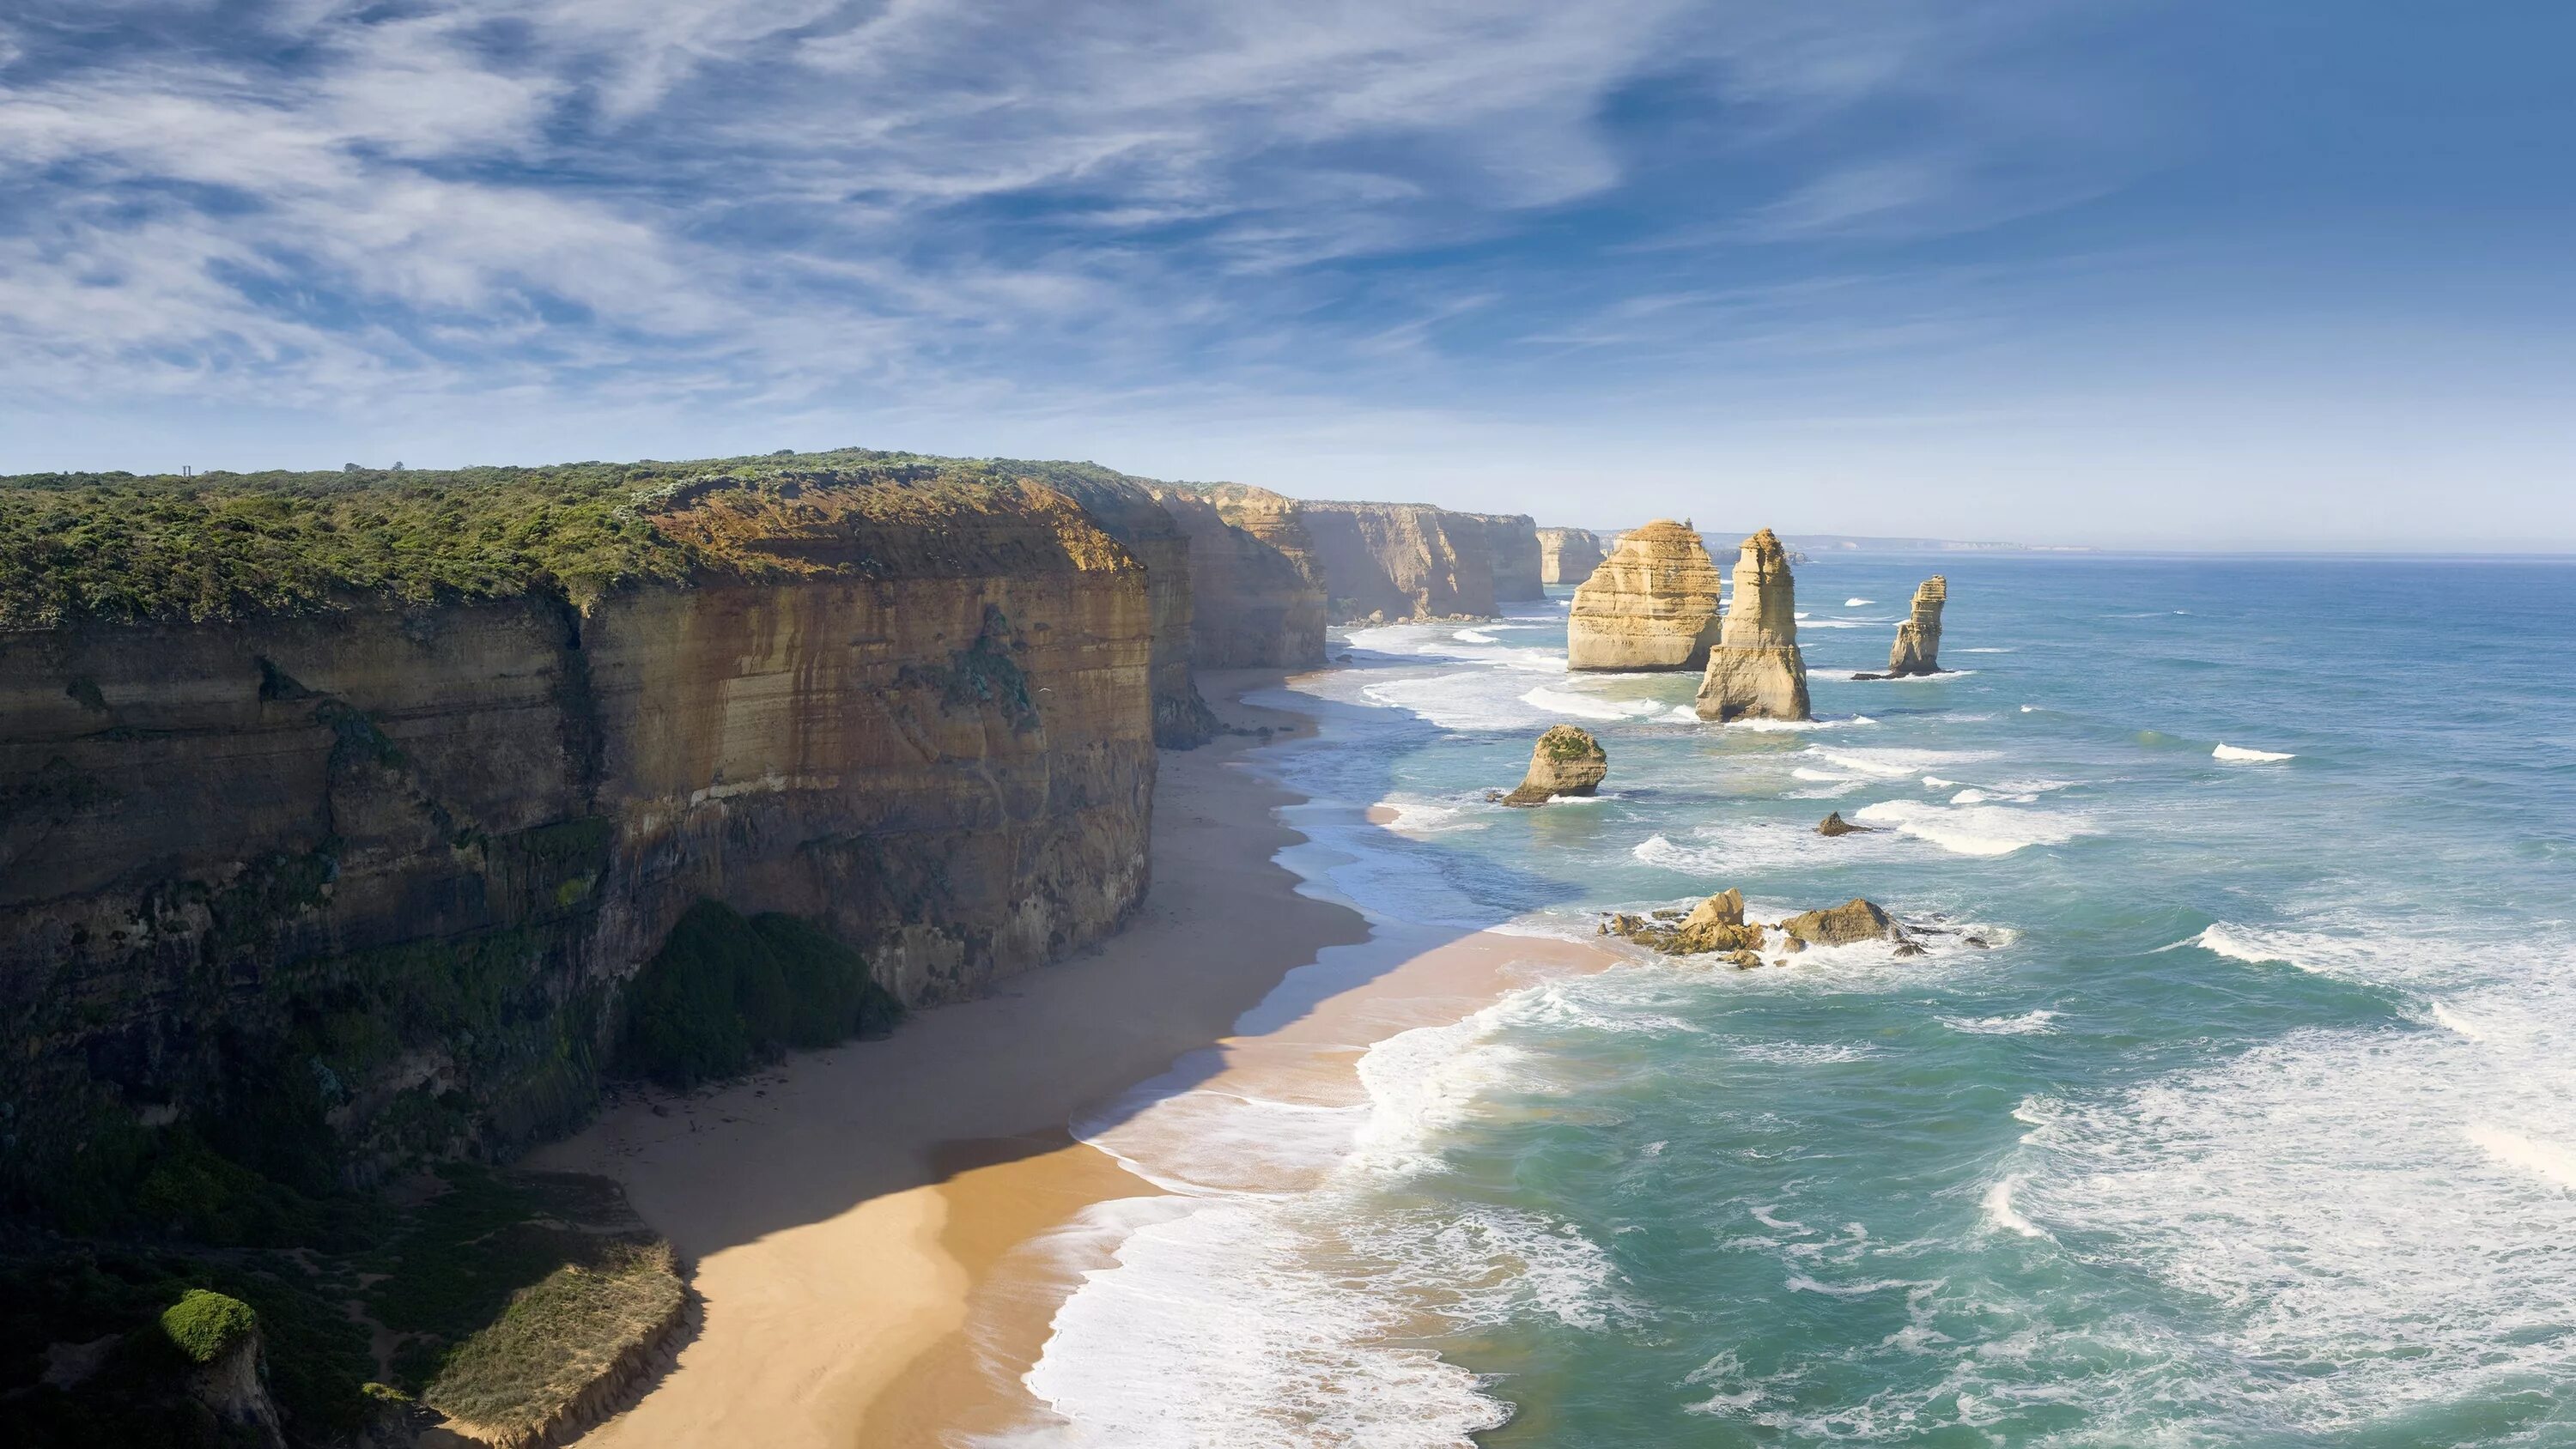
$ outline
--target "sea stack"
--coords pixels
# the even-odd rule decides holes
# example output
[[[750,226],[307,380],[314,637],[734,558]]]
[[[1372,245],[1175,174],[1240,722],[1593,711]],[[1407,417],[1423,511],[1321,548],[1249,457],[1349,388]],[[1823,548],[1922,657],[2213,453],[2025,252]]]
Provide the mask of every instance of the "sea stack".
[[[1940,671],[1937,655],[1941,634],[1941,618],[1946,599],[1946,576],[1935,575],[1920,585],[1914,595],[1909,618],[1899,625],[1889,659],[1886,678],[1929,675]]]
[[[1734,590],[1716,646],[1709,651],[1705,676],[1696,701],[1696,713],[1704,720],[1724,722],[1742,719],[1805,720],[1812,718],[1806,672],[1796,641],[1794,584],[1784,547],[1767,527],[1744,541],[1734,575]]]
[[[1536,532],[1540,548],[1542,583],[1547,584],[1579,584],[1587,580],[1604,559],[1601,541],[1588,530],[1573,528],[1538,528]]]
[[[1659,520],[1623,534],[1619,546],[1575,592],[1568,623],[1568,668],[1578,670],[1647,671],[1701,668],[1717,638],[1720,577],[1699,536],[1687,522]]]
[[[1555,796],[1590,796],[1608,773],[1606,752],[1590,733],[1572,725],[1558,725],[1549,729],[1538,738],[1525,779],[1500,803],[1517,807],[1542,805]]]

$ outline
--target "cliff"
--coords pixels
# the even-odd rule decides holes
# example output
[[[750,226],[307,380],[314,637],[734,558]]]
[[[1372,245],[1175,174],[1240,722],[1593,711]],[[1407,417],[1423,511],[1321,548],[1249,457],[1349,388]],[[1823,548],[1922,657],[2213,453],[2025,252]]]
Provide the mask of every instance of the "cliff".
[[[1497,610],[1491,532],[1480,517],[1417,504],[1306,501],[1301,512],[1329,598],[1330,618],[1341,621],[1495,615]]]
[[[1685,523],[1662,519],[1623,534],[1617,551],[1577,587],[1568,618],[1568,667],[1579,670],[1678,670],[1702,668],[1719,633],[1720,577],[1698,535]]]
[[[1581,584],[1605,558],[1601,540],[1588,530],[1572,528],[1538,528],[1536,532],[1541,554],[1541,579],[1543,584]]]
[[[1165,506],[1165,486],[1089,464],[996,460],[990,465],[1004,475],[1038,480],[1073,497],[1100,527],[1126,547],[1145,568],[1155,641],[1151,674],[1156,744],[1166,748],[1192,748],[1215,736],[1220,726],[1192,681],[1198,611],[1193,567],[1197,542]]]
[[[1486,526],[1496,600],[1514,601],[1544,598],[1543,551],[1533,519],[1527,515],[1468,514]]]
[[[0,1087],[15,1109],[0,1184],[12,1204],[95,1227],[197,1174],[243,1170],[318,1190],[418,1154],[504,1153],[586,1116],[625,1016],[624,986],[696,902],[804,918],[860,952],[873,987],[906,1004],[954,999],[1106,935],[1144,894],[1157,717],[1158,619],[1148,568],[1065,493],[989,466],[855,453],[778,460],[350,479],[59,482],[11,490],[0,542],[0,1001],[8,1024]]]
[[[1946,594],[1946,576],[1934,575],[1920,586],[1914,594],[1908,619],[1900,624],[1892,645],[1886,677],[1895,678],[1939,673],[1938,652]]]
[[[1325,663],[1326,595],[1299,502],[1266,490],[1227,483],[1202,487],[1157,483],[1151,491],[1189,539],[1188,559],[1194,597],[1193,661],[1202,668],[1313,668]]]
[[[1701,719],[1724,722],[1740,719],[1803,720],[1811,718],[1807,678],[1796,635],[1793,579],[1785,549],[1767,527],[1744,540],[1733,578],[1734,587],[1717,644],[1710,651],[1695,710]]]

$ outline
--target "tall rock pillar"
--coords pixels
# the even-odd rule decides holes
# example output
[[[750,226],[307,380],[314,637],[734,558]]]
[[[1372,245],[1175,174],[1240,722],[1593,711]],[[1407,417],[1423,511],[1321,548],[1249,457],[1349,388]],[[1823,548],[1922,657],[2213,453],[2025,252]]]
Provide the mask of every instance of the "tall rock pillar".
[[[1886,677],[1893,678],[1934,674],[1940,671],[1937,655],[1941,634],[1943,609],[1946,601],[1946,576],[1935,575],[1919,586],[1913,598],[1910,617],[1899,626],[1891,651]]]
[[[1811,718],[1807,676],[1795,636],[1794,584],[1784,547],[1767,527],[1744,541],[1734,575],[1734,594],[1727,609],[1717,645],[1710,652],[1695,710],[1701,719],[1723,722],[1741,719],[1805,720]]]

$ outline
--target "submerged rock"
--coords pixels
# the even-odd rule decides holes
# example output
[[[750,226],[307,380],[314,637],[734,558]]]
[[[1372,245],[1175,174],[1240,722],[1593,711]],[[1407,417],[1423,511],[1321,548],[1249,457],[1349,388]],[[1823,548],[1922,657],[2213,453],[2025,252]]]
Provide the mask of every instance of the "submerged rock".
[[[1695,709],[1701,719],[1722,722],[1744,719],[1805,720],[1812,718],[1806,672],[1796,640],[1794,585],[1785,549],[1767,527],[1744,541],[1734,575],[1734,591],[1715,647],[1711,649]]]
[[[1701,668],[1717,638],[1721,579],[1698,534],[1685,522],[1659,520],[1622,534],[1618,547],[1577,589],[1568,616],[1568,668],[1579,670],[1681,670]]]
[[[1868,900],[1856,897],[1839,907],[1802,914],[1780,922],[1779,929],[1792,939],[1817,946],[1837,946],[1872,940],[1905,941],[1905,931],[1886,911]]]
[[[1836,811],[1830,813],[1817,827],[1817,833],[1829,837],[1835,837],[1855,833],[1879,833],[1879,828],[1861,826],[1845,821]]]
[[[1926,675],[1940,672],[1937,654],[1940,640],[1942,612],[1946,601],[1946,576],[1936,574],[1919,586],[1914,596],[1909,618],[1899,626],[1884,679]]]
[[[1589,796],[1607,775],[1607,753],[1590,733],[1572,725],[1558,725],[1541,734],[1534,747],[1531,762],[1523,782],[1500,802],[1512,806],[1536,806],[1557,795]]]

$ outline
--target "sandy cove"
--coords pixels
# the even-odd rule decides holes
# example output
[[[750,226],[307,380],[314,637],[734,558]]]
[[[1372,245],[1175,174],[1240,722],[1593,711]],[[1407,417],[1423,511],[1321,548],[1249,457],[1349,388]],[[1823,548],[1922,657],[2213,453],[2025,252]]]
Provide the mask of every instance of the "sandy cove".
[[[1158,1191],[1065,1130],[1073,1115],[1175,1068],[1208,1081],[1356,1101],[1355,1061],[1368,1044],[1411,1026],[1458,1020],[1533,972],[1594,969],[1607,953],[1523,937],[1369,929],[1355,910],[1304,894],[1277,854],[1304,839],[1276,815],[1301,798],[1242,765],[1254,740],[1240,735],[1161,760],[1152,842],[1154,887],[1134,923],[1116,938],[1063,963],[1012,979],[995,996],[920,1013],[888,1038],[797,1056],[751,1080],[691,1097],[631,1097],[579,1136],[536,1153],[530,1166],[611,1175],[694,1267],[704,1325],[645,1399],[580,1439],[592,1449],[731,1443],[785,1449],[936,1445],[945,1431],[994,1430],[1029,1421],[1036,1407],[1015,1380],[1036,1357],[1069,1279],[1061,1263],[1036,1264],[1026,1245],[1093,1203]],[[1294,738],[1313,734],[1311,719],[1241,702],[1279,676],[1246,670],[1202,679],[1222,718]],[[1298,989],[1271,993],[1294,970]]]

